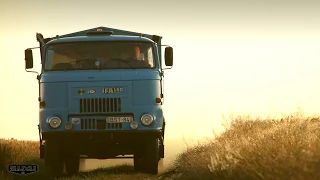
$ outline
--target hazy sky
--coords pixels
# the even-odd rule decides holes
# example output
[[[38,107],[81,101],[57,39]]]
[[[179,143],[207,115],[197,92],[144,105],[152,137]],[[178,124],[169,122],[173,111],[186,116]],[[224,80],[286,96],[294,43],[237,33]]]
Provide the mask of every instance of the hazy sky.
[[[161,1],[98,1],[92,0],[86,1],[8,0],[0,0],[0,7],[0,56],[2,64],[0,97],[1,115],[0,137],[37,140],[38,108],[38,85],[36,79],[36,74],[24,72],[24,52],[26,48],[39,46],[36,40],[36,32],[40,32],[47,37],[103,26],[163,36],[163,44],[170,44],[174,49],[174,68],[165,72],[165,115],[167,122],[167,137],[172,138],[186,136],[193,137],[210,136],[212,128],[220,129],[222,115],[250,113],[256,115],[293,112],[299,104],[306,113],[317,113],[320,109],[320,73],[319,69],[320,65],[320,19],[319,2],[307,0],[261,0]],[[39,52],[35,49],[36,64],[39,71]]]

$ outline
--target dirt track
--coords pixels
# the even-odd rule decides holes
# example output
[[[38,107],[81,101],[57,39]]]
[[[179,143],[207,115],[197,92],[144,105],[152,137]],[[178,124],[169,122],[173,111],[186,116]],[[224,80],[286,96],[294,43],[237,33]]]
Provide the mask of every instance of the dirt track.
[[[178,153],[182,152],[182,150],[186,148],[186,144],[184,143],[182,139],[173,139],[171,140],[167,140],[165,143],[165,158],[164,158],[162,163],[159,164],[159,171],[160,173],[166,170],[175,159],[177,157]],[[81,170],[82,171],[90,171],[96,169],[100,167],[110,167],[112,166],[126,164],[133,165],[133,159],[110,159],[106,160],[88,159],[83,160],[83,161],[85,165],[84,166]],[[163,162],[163,166],[161,165]]]

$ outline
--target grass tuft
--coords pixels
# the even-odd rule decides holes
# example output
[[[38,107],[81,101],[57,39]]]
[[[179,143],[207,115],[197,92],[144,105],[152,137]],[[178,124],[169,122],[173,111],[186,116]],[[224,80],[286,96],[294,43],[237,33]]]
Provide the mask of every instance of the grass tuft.
[[[239,117],[232,120],[224,133],[214,139],[208,140],[208,142],[188,149],[179,155],[175,163],[175,167],[181,175],[181,179],[217,179],[234,180],[232,179],[243,180],[267,179],[280,180],[286,179],[295,180],[300,180],[304,179],[313,180],[320,179],[320,123],[319,118],[304,118],[300,116],[289,116],[280,120],[270,119],[250,119]]]

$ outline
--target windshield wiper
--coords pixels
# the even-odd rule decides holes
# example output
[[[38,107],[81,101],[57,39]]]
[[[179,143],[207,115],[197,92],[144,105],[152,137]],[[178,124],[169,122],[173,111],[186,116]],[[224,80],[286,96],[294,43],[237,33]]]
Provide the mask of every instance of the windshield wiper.
[[[130,60],[123,59],[117,58],[113,58],[115,59],[111,59],[109,60],[122,61],[128,63],[130,63]]]
[[[81,59],[69,62],[72,63],[77,63],[83,61],[91,60],[93,59],[85,58],[86,59]]]

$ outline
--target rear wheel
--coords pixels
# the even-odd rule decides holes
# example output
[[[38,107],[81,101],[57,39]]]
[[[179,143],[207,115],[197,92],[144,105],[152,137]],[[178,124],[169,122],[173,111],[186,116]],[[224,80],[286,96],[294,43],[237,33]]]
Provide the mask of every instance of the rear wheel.
[[[62,175],[63,171],[64,163],[60,149],[59,144],[53,141],[47,141],[45,142],[44,153],[44,157],[46,173],[51,177],[59,177]]]

